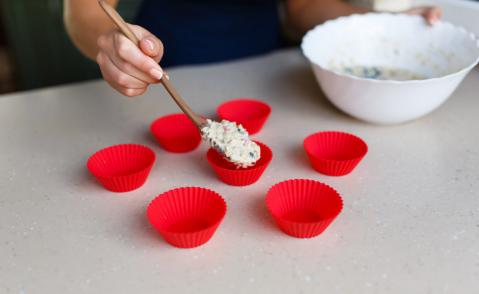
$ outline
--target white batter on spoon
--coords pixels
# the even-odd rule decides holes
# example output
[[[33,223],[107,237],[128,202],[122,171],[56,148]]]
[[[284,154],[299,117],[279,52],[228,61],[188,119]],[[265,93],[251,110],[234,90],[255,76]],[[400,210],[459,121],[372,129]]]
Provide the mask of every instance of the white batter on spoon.
[[[208,119],[206,124],[201,130],[203,139],[208,142],[209,145],[223,154],[224,154],[225,158],[239,167],[245,168],[254,165],[259,159],[261,154],[259,145],[249,139],[249,134],[241,125],[225,120],[219,122],[213,121]]]

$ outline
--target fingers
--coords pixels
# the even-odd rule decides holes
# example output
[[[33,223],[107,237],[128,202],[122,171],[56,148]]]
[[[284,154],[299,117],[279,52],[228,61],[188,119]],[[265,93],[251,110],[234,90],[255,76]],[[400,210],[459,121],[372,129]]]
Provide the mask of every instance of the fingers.
[[[115,64],[111,60],[108,56],[100,52],[97,57],[97,62],[100,66],[101,71],[104,79],[115,89],[122,94],[126,96],[131,97],[143,94],[146,90],[148,86],[148,83],[129,75],[117,68]]]
[[[163,55],[163,49],[164,51],[163,45],[158,39],[150,37],[146,37],[146,38],[140,40],[140,44],[139,45],[144,54],[148,55],[150,57],[158,63],[161,59]]]
[[[150,76],[149,74],[142,71],[130,63],[120,58],[115,52],[109,52],[108,56],[115,66],[121,71],[146,83],[149,84],[159,83],[159,80]],[[113,49],[109,49],[111,50],[113,51]]]
[[[111,86],[126,96],[134,96],[139,95],[145,92],[149,84],[158,83],[163,76],[163,71],[158,63],[161,59],[163,55],[163,46],[160,40],[144,29],[138,26],[133,25],[129,25],[133,32],[141,40],[138,45],[131,41],[118,30],[114,30],[108,33],[101,35],[98,39],[99,52],[97,56],[97,60],[104,78]]]
[[[122,94],[123,95],[129,97],[134,97],[139,96],[145,93],[147,89],[148,88],[140,89],[135,89],[119,87],[119,86],[114,90],[116,90]]]
[[[135,33],[140,40],[139,46],[142,52],[153,59],[157,63],[159,63],[164,54],[164,50],[163,43],[157,37],[152,34],[147,30],[140,26],[134,25],[129,25],[130,27]]]
[[[432,25],[436,23],[441,19],[442,15],[442,11],[440,7],[432,6],[434,7],[428,6],[419,6],[421,7],[416,7],[406,11],[409,14],[417,15],[421,15],[426,20],[429,25]]]
[[[144,72],[137,68],[126,60],[122,59],[118,54],[114,45],[113,38],[115,37],[112,35],[104,35],[99,37],[98,41],[98,45],[101,53],[108,56],[112,62],[116,65],[116,67],[122,71],[147,83],[159,83],[158,79],[152,77],[147,73]]]
[[[432,25],[436,23],[441,19],[442,15],[442,10],[438,7],[432,7],[428,9],[427,10],[424,15],[424,16],[429,24]]]
[[[120,58],[125,61],[129,63],[143,72],[149,75],[153,78],[157,80],[161,80],[163,73],[162,69],[157,62],[150,57],[144,54],[134,43],[129,40],[122,34],[116,33],[114,36],[114,43],[115,51]]]

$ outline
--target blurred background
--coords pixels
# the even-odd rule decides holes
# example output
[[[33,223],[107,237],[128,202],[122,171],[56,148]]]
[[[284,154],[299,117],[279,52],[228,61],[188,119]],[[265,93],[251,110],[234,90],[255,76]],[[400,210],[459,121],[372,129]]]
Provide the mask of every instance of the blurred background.
[[[65,31],[63,23],[63,0],[0,0],[0,94],[20,90],[25,90],[67,83],[99,78],[100,74],[95,63],[82,56],[72,44]],[[127,20],[131,20],[136,12],[140,0],[121,0],[118,8],[120,12]]]
[[[65,31],[63,23],[63,0],[0,0],[0,94],[21,90],[26,90],[73,82],[83,81],[100,77],[100,73],[95,63],[83,57],[70,41]],[[384,8],[385,4],[397,6],[398,2],[405,2],[407,6],[412,2],[417,5],[428,4],[439,4],[445,8],[445,19],[458,23],[473,31],[479,30],[479,9],[469,9],[468,5],[462,8],[463,4],[470,4],[476,1],[474,7],[479,7],[478,0],[349,0],[357,4],[367,5]],[[125,19],[131,21],[135,16],[140,0],[121,0],[118,9]],[[461,4],[457,9],[461,9],[453,14],[449,13],[455,9],[456,3]]]

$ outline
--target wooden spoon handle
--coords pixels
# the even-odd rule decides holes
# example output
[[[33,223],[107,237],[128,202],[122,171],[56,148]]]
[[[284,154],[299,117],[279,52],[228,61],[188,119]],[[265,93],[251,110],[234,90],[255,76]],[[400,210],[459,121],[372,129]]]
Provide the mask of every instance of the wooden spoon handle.
[[[102,8],[109,17],[115,24],[126,37],[138,46],[139,44],[139,40],[123,19],[115,9],[103,0],[98,0],[99,3]]]
[[[164,76],[160,81],[163,86],[183,112],[194,122],[197,127],[201,129],[201,127],[207,122],[204,118],[197,115],[181,97],[176,90],[169,81],[169,78],[165,73]],[[104,1],[102,0],[97,0],[102,8],[109,17],[115,24],[124,35],[135,44],[139,47],[139,40],[123,19],[114,8]]]
[[[200,129],[203,127],[206,122],[206,119],[196,114],[190,107],[182,98],[176,91],[176,90],[171,84],[168,78],[162,78],[161,81],[162,84],[166,90],[170,95],[179,107],[190,119]]]

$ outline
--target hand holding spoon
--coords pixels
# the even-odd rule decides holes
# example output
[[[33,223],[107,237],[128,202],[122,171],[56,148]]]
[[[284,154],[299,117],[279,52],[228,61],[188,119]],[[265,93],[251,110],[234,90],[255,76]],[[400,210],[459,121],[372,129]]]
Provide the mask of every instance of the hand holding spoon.
[[[177,92],[170,82],[168,77],[162,78],[160,82],[179,107],[199,129],[202,135],[203,139],[207,141],[211,147],[215,148],[218,152],[222,153],[224,157],[238,166],[243,167],[254,165],[260,156],[260,148],[257,144],[250,140],[247,131],[241,126],[239,126],[235,123],[227,121],[217,122],[204,118],[195,113]],[[97,0],[104,11],[126,37],[135,44],[139,46],[139,40],[123,19],[112,6],[102,0]]]
[[[160,82],[176,103],[181,109],[195,124],[199,129],[206,123],[206,119],[203,118],[194,112],[188,104],[181,97],[173,86],[169,81],[167,77],[166,79],[161,79]],[[105,12],[115,24],[118,28],[127,38],[138,46],[140,42],[136,36],[116,10],[103,0],[98,0],[98,2]]]

